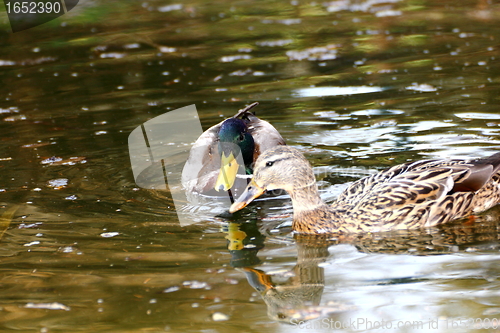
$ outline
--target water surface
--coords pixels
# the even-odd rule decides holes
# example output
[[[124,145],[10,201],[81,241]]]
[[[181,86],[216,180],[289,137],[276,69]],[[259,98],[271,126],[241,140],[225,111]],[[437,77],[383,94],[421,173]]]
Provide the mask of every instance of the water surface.
[[[260,101],[256,114],[273,124],[292,147],[302,150],[315,169],[323,198],[331,203],[348,183],[393,165],[411,160],[439,157],[477,158],[494,154],[499,147],[499,72],[500,6],[486,1],[342,1],[322,2],[304,1],[172,2],[156,0],[115,2],[83,1],[67,15],[38,27],[12,35],[5,12],[1,16],[0,75],[4,86],[0,95],[0,196],[2,234],[0,252],[0,327],[2,331],[43,332],[233,332],[328,331],[334,328],[344,332],[380,331],[409,332],[475,332],[488,325],[500,326],[498,208],[469,220],[423,231],[360,235],[338,239],[307,239],[290,235],[291,205],[286,196],[262,199],[234,216],[212,216],[192,210],[193,225],[180,226],[168,192],[143,190],[134,183],[128,155],[127,138],[132,130],[150,118],[195,103],[204,130],[251,102]]]

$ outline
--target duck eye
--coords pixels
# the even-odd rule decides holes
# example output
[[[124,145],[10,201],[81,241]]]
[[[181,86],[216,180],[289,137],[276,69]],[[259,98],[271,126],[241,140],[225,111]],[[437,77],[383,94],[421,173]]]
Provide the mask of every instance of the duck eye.
[[[241,141],[243,141],[245,137],[244,138],[244,134],[240,134],[239,139]]]
[[[285,319],[286,317],[286,315],[280,312],[281,313],[277,313],[277,317],[280,319]]]
[[[270,161],[266,163],[266,167],[271,167],[274,163],[274,161]]]

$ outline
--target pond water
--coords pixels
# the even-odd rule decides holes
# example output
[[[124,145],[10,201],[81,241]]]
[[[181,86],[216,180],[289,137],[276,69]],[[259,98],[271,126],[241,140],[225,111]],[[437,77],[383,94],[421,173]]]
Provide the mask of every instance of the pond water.
[[[194,208],[190,213],[194,224],[180,225],[169,192],[146,190],[135,185],[126,142],[131,131],[151,118],[195,103],[204,130],[250,103],[258,100],[257,115],[275,125],[289,145],[301,150],[314,167],[323,199],[330,202],[352,181],[401,162],[434,157],[483,157],[498,152],[500,133],[500,41],[500,5],[489,1],[378,1],[216,1],[209,4],[198,0],[172,2],[160,0],[111,2],[82,0],[70,13],[46,24],[12,34],[5,11],[0,14],[0,73],[3,88],[0,94],[0,331],[34,332],[324,332],[336,329],[340,332],[473,332],[500,326],[499,207],[473,218],[440,227],[410,232],[358,235],[338,239],[297,237],[290,233],[292,208],[287,196],[265,198],[234,215],[204,215]]]

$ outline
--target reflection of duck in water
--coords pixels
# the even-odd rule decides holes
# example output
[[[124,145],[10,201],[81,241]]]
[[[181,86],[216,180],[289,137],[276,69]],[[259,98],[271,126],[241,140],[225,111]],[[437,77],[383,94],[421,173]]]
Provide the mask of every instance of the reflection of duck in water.
[[[264,243],[265,237],[259,231],[256,223],[244,223],[242,224],[230,222],[227,227],[222,230],[227,234],[225,238],[228,240],[228,249],[232,257],[231,260],[231,266],[236,267],[244,267],[260,264],[260,259],[257,257],[258,251],[264,247]]]
[[[245,273],[248,282],[261,296],[267,307],[268,316],[273,320],[294,324],[304,321],[333,316],[341,312],[353,310],[356,305],[334,302],[331,299],[345,299],[340,290],[323,298],[325,279],[324,263],[329,262],[335,265],[335,258],[329,254],[328,248],[337,244],[348,244],[353,246],[359,251],[365,253],[375,253],[417,255],[446,254],[473,249],[491,249],[491,244],[498,244],[499,233],[497,229],[498,216],[492,212],[496,216],[483,215],[473,224],[449,224],[424,230],[401,230],[394,232],[348,234],[333,238],[327,235],[295,235],[297,250],[297,264],[291,269],[268,272],[254,267],[261,263],[257,255],[264,246],[265,236],[260,233],[256,222],[250,223],[229,223],[227,230],[228,248],[231,255],[231,266]],[[366,276],[366,284],[395,284],[415,282],[419,276],[399,276],[382,280],[372,280]]]
[[[290,322],[295,319],[300,320],[308,320],[312,319],[346,309],[320,306],[322,296],[325,284],[324,269],[318,265],[325,260],[328,255],[328,245],[318,247],[305,244],[298,244],[298,261],[295,267],[289,271],[272,274],[268,274],[264,271],[248,267],[243,268],[250,285],[259,292],[267,307],[269,318],[279,321]]]
[[[320,306],[321,299],[324,287],[324,269],[319,264],[324,262],[328,255],[328,246],[333,243],[329,241],[297,243],[298,257],[296,266],[291,271],[269,274],[252,266],[260,263],[257,253],[264,245],[264,237],[259,231],[256,223],[230,223],[227,230],[228,248],[232,256],[231,265],[244,272],[250,285],[259,293],[266,304],[268,309],[268,315],[271,319],[284,322],[291,322],[291,320],[308,320],[328,315],[337,312],[344,311],[349,308],[344,305],[332,305]]]
[[[206,130],[197,140],[191,149],[190,154],[182,173],[182,181],[187,191],[205,194],[220,195],[219,191],[227,191],[234,188],[237,174],[251,174],[254,162],[263,151],[276,146],[285,144],[284,140],[276,129],[269,123],[260,119],[249,110],[259,104],[256,102],[246,107],[233,116]],[[242,188],[246,187],[246,178],[244,182]]]
[[[314,175],[309,163],[298,150],[287,146],[273,148],[263,153],[256,162],[253,178],[245,191],[231,207],[230,212],[238,211],[267,190],[285,189],[291,197],[294,211],[293,229],[297,232],[308,234],[364,232],[386,231],[400,229],[413,229],[433,226],[489,209],[500,201],[500,152],[488,158],[467,161],[461,160],[426,160],[401,164],[355,182],[340,195],[333,206],[326,205],[319,196]]]

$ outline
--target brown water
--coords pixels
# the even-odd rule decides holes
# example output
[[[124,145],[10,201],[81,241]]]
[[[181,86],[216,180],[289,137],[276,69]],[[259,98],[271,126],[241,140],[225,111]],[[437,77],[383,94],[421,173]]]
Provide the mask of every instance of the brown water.
[[[130,166],[127,139],[132,130],[149,119],[186,105],[195,104],[205,129],[253,101],[259,101],[258,115],[274,124],[288,143],[302,150],[315,168],[324,200],[331,201],[350,182],[397,163],[424,158],[486,156],[498,151],[500,124],[499,100],[500,88],[500,5],[486,1],[305,1],[171,2],[157,1],[83,1],[67,15],[39,27],[12,34],[4,12],[0,19],[0,73],[3,88],[0,94],[0,235],[0,330],[30,332],[286,332],[306,331],[381,332],[483,332],[482,327],[500,326],[498,207],[472,220],[423,231],[362,235],[334,241],[296,238],[290,234],[291,206],[286,197],[264,199],[232,217],[211,217],[192,211],[193,225],[181,226],[167,193],[149,191],[136,187]]]

